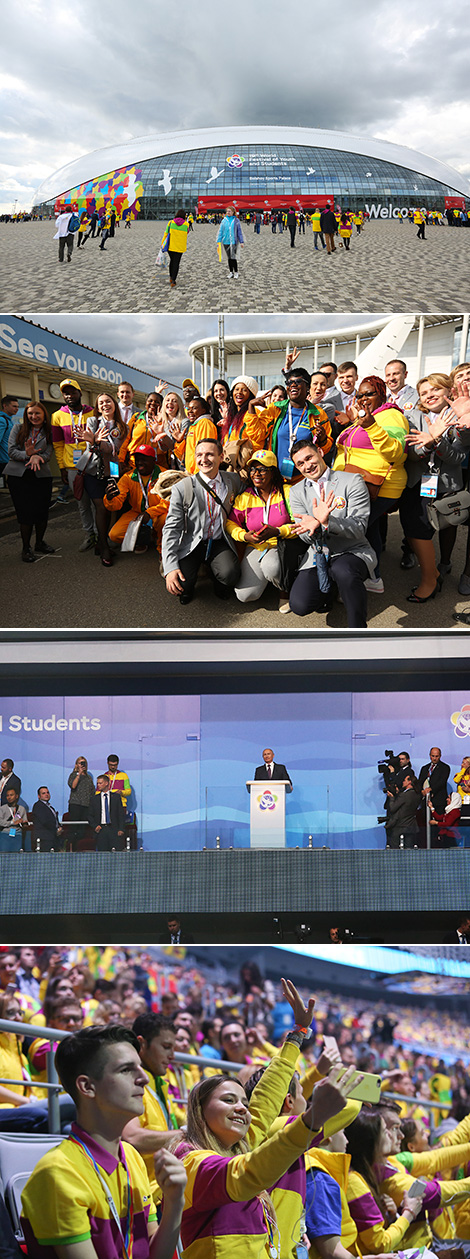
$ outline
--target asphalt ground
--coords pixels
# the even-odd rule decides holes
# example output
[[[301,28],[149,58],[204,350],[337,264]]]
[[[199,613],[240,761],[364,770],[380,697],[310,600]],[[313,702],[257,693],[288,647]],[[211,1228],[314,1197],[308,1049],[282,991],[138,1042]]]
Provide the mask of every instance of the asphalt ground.
[[[75,312],[269,312],[458,312],[470,309],[469,228],[428,227],[426,241],[417,240],[416,227],[394,221],[370,221],[361,235],[352,235],[350,252],[339,248],[330,258],[324,250],[315,252],[311,228],[296,237],[295,248],[291,249],[289,232],[273,234],[270,226],[262,227],[258,237],[250,224],[244,230],[246,243],[241,255],[239,280],[230,280],[226,258],[218,262],[215,226],[198,224],[189,236],[187,253],[183,256],[176,288],[170,289],[168,274],[154,265],[166,223],[153,221],[135,221],[129,231],[121,225],[114,238],[107,241],[105,252],[99,249],[99,238],[91,239],[78,251],[75,245],[71,262],[59,264],[54,222],[48,221],[0,225],[0,246],[3,262],[0,283],[0,310],[6,313]]]
[[[25,565],[21,559],[21,543],[17,523],[11,511],[8,491],[0,489],[0,565],[7,576],[3,582],[4,596],[0,609],[0,627],[4,629],[121,629],[190,630],[303,629],[347,628],[344,607],[338,602],[328,615],[312,614],[303,618],[278,613],[278,593],[269,586],[258,603],[241,605],[234,595],[226,603],[215,597],[207,571],[201,570],[193,603],[183,606],[168,593],[159,572],[157,554],[153,550],[141,555],[117,554],[113,568],[106,569],[92,551],[78,553],[83,536],[75,502],[52,506],[46,540],[57,549],[53,556],[41,556],[35,564]],[[397,512],[389,517],[387,545],[380,564],[385,587],[384,595],[368,594],[368,628],[427,630],[465,628],[453,619],[456,613],[470,610],[470,599],[458,595],[457,584],[464,565],[467,531],[464,527],[459,530],[452,558],[452,570],[436,598],[420,606],[407,603],[406,597],[418,581],[419,569],[400,570],[402,533]]]

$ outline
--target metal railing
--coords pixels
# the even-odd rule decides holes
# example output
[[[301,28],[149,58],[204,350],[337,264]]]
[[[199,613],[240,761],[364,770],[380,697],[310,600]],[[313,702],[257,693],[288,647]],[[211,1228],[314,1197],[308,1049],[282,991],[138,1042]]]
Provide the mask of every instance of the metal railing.
[[[429,1134],[431,1139],[435,1131],[435,1117],[432,1111],[444,1111],[448,1113],[451,1109],[451,1103],[442,1103],[438,1101],[433,1101],[416,1097],[411,1097],[408,1095],[403,1095],[386,1091],[382,1094],[382,1098],[392,1100],[396,1102],[404,1102],[411,1106],[412,1104],[429,1111]]]
[[[49,1132],[59,1134],[61,1129],[59,1096],[62,1090],[55,1065],[54,1054],[47,1053],[47,1083],[24,1080],[12,1080],[0,1078],[0,1084],[13,1085],[18,1089],[24,1087],[34,1087],[34,1089],[44,1089],[47,1093]],[[35,1024],[0,1019],[0,1032],[10,1032],[16,1035],[23,1034],[29,1039],[38,1037],[53,1043],[67,1038],[71,1033],[61,1030]],[[243,1064],[233,1063],[218,1059],[211,1059],[204,1056],[174,1052],[174,1064],[200,1066],[204,1075],[204,1069],[212,1069],[237,1074],[241,1069]],[[181,1103],[185,1104],[187,1100],[187,1088],[186,1096],[181,1098]]]

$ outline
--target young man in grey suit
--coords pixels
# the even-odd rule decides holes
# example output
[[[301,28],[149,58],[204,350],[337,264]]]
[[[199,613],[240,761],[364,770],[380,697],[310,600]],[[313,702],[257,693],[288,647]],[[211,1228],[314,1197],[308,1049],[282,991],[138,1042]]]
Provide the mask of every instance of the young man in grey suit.
[[[335,582],[346,609],[348,627],[367,628],[367,592],[363,582],[374,575],[376,557],[366,537],[370,508],[369,492],[361,475],[329,470],[319,449],[311,443],[302,439],[293,444],[291,458],[304,480],[293,485],[290,494],[290,510],[297,524],[297,532],[307,544],[307,551],[289,594],[290,609],[298,615],[305,616],[314,611],[325,610],[325,598],[328,606],[328,598],[320,587],[317,563],[317,546],[326,547],[329,553],[329,573],[331,580]]]
[[[225,524],[235,498],[242,486],[242,481],[238,474],[219,470],[222,459],[222,445],[216,438],[200,440],[196,446],[197,474],[182,480],[173,487],[169,509],[162,534],[162,553],[163,569],[168,592],[178,597],[182,604],[188,604],[193,598],[199,568],[204,561],[210,566],[215,595],[226,600],[240,577],[240,567],[234,543],[225,531]]]

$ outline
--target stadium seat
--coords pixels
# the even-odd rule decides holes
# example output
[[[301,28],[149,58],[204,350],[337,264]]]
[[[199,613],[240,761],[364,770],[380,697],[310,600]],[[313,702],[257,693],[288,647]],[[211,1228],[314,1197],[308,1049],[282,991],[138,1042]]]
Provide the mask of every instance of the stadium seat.
[[[62,1141],[62,1136],[57,1134],[35,1134],[23,1135],[2,1133],[0,1137],[0,1191],[8,1209],[16,1238],[20,1243],[23,1239],[19,1221],[21,1209],[21,1191],[39,1159],[53,1147]]]

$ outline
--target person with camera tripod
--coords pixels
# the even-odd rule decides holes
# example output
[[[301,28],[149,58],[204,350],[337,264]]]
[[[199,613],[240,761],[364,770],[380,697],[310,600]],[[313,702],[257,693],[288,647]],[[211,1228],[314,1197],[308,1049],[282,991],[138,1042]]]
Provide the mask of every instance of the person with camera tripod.
[[[389,799],[386,827],[387,839],[386,848],[409,848],[414,846],[419,829],[416,817],[416,812],[421,799],[416,778],[412,772],[408,771],[404,776],[402,785],[396,794],[387,791]]]

